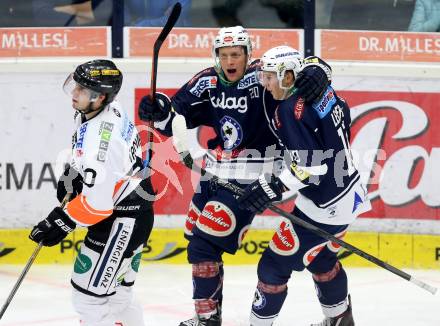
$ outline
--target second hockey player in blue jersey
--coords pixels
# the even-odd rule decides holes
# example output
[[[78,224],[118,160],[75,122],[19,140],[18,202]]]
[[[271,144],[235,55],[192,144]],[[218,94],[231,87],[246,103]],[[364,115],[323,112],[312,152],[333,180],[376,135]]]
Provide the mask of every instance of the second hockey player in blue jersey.
[[[279,176],[263,174],[244,190],[244,194],[238,200],[242,207],[254,212],[262,212],[270,203],[281,199],[284,191],[298,191],[294,215],[338,237],[343,237],[349,224],[360,214],[370,209],[370,203],[353,161],[349,143],[351,122],[349,108],[345,101],[329,86],[320,98],[311,103],[307,103],[304,98],[296,93],[293,85],[298,73],[308,64],[319,64],[319,59],[315,58],[302,61],[296,50],[286,46],[280,46],[267,51],[262,58],[261,69],[258,73],[260,81],[275,99],[282,101],[276,109],[271,125],[285,151],[285,167]],[[250,320],[252,326],[271,326],[280,311],[287,294],[287,284],[293,270],[298,271],[308,269],[312,274],[325,318],[324,322],[314,325],[331,326],[354,326],[347,286],[347,276],[337,257],[338,246],[322,238],[305,228],[283,221],[261,257],[258,267],[258,282]]]

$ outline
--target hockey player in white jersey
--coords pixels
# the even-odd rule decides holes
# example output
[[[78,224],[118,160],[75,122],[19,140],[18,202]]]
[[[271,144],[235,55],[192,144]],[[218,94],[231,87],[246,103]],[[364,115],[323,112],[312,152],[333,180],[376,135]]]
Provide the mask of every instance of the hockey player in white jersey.
[[[80,65],[76,69],[67,79],[63,87],[65,92],[72,97],[72,105],[75,110],[75,120],[77,127],[72,140],[72,155],[71,162],[58,183],[57,195],[60,202],[67,192],[72,194],[70,200],[64,208],[57,207],[52,210],[47,217],[36,225],[29,236],[32,240],[45,246],[55,246],[78,226],[88,227],[88,231],[75,261],[71,281],[73,288],[73,304],[80,317],[82,326],[144,326],[142,309],[133,297],[132,291],[139,265],[143,246],[150,234],[153,225],[152,192],[150,181],[137,178],[134,174],[142,169],[142,154],[140,140],[137,130],[125,111],[114,100],[122,85],[122,73],[111,60],[93,60]]]

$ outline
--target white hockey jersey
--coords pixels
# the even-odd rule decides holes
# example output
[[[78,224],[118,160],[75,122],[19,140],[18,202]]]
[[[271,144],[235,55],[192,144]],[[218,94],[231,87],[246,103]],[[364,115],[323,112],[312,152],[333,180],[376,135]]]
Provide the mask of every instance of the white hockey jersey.
[[[140,182],[141,178],[135,177],[135,173],[142,169],[142,152],[140,138],[134,124],[128,117],[126,112],[120,108],[117,102],[112,102],[103,109],[98,115],[87,121],[81,121],[81,115],[76,115],[75,120],[77,127],[72,140],[72,152],[71,167],[78,171],[82,177],[84,183],[82,192],[65,206],[65,211],[78,225],[89,226],[98,223],[112,214],[114,206],[132,192]]]

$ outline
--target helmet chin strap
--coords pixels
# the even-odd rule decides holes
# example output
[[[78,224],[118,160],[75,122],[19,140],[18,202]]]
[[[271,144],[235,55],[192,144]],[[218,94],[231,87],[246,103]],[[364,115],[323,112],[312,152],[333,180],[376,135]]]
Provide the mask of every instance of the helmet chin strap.
[[[97,114],[105,108],[106,104],[104,103],[102,103],[102,105],[96,109],[94,109],[92,108],[93,104],[91,101],[85,110],[80,110],[76,109],[81,115],[83,119],[83,120],[87,120],[85,116],[87,114],[94,112]]]

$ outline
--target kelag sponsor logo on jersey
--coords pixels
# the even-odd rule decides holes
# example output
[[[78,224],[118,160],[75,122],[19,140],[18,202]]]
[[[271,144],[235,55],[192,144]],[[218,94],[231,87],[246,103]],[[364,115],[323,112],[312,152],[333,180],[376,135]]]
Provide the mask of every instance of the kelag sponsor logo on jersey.
[[[199,79],[195,85],[190,89],[190,93],[198,97],[200,97],[203,92],[207,89],[211,89],[216,87],[217,83],[217,76],[207,76]]]
[[[247,74],[240,80],[237,86],[237,89],[243,89],[247,88],[252,85],[257,84],[258,84],[258,82],[255,71],[254,72]]]
[[[247,110],[247,98],[246,96],[235,98],[237,97],[226,97],[224,92],[221,92],[221,93],[220,97],[213,96],[211,97],[210,98],[211,103],[214,108],[219,108],[228,110],[229,109],[236,110],[241,113],[245,113]]]

